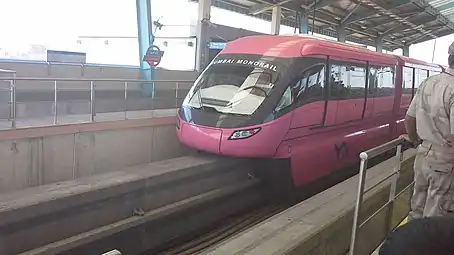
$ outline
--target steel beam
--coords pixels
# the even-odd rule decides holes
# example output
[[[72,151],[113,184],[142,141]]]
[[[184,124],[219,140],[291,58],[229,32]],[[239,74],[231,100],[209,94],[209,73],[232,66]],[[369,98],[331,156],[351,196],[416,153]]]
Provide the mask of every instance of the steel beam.
[[[223,9],[228,10],[247,15],[249,15],[249,7],[243,6],[239,4],[235,3],[229,2],[229,0],[213,0],[213,6]],[[336,27],[339,25],[339,21],[324,12],[323,10],[319,10],[316,14],[315,21],[326,24],[325,26],[332,27]],[[346,27],[346,29],[372,38],[375,38],[380,35],[377,32],[364,30],[360,26],[355,24],[351,24],[350,26]],[[310,28],[316,33],[329,36],[337,39],[337,33],[328,29],[323,29],[323,30],[318,27],[314,28]],[[347,35],[347,40],[357,43],[364,44],[370,46],[375,46],[374,40],[366,40],[360,39],[356,37],[348,37]],[[289,19],[285,18],[281,20],[281,24],[293,27],[297,26],[297,21],[294,19]],[[271,15],[267,13],[262,13],[254,17],[256,17],[264,20],[271,21]],[[393,49],[402,47],[402,43],[391,41],[393,40],[384,39],[384,41],[396,46]],[[292,11],[291,9],[287,9],[285,5],[281,9]],[[389,47],[384,47],[385,50],[392,49]],[[195,2],[197,0],[192,0]]]
[[[379,11],[375,10],[369,10],[364,12],[355,14],[356,15],[351,15],[350,17],[345,20],[344,24],[348,24],[353,23],[360,20],[376,14],[380,13]],[[403,5],[407,4],[411,2],[411,0],[393,0],[391,4],[387,6],[383,6],[381,7],[388,9],[393,9]]]
[[[344,24],[347,19],[358,10],[358,8],[362,5],[359,3],[357,3],[355,7],[351,10],[341,19],[340,23],[343,24]]]
[[[274,3],[268,0],[262,0],[259,2],[264,2],[252,6],[249,10],[249,14],[252,15],[256,15],[267,11],[271,9],[275,6],[281,6],[287,9],[293,10],[294,11],[298,11],[304,9],[313,9],[314,7],[314,2],[315,4],[315,8],[316,10],[333,3],[336,0],[319,0],[317,1],[313,0],[312,4],[308,6],[302,5],[301,0],[283,0],[277,3]]]

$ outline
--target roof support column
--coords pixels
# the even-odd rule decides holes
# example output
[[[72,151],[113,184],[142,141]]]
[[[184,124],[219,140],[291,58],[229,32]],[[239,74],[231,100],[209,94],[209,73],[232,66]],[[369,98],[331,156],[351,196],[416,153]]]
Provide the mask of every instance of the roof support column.
[[[345,27],[344,25],[341,25],[337,27],[337,32],[338,36],[337,40],[340,42],[345,42],[346,40],[346,34],[347,36],[346,32]]]
[[[376,52],[382,52],[383,50],[383,38],[381,37],[377,37],[379,38],[376,38],[375,42]]]
[[[409,57],[409,47],[411,46],[407,45],[404,45],[402,48],[403,56],[408,57]]]
[[[279,35],[281,22],[281,18],[282,10],[280,6],[274,6],[272,10],[271,30],[271,34],[275,35]]]
[[[209,31],[209,27],[211,8],[211,0],[198,0],[198,13],[197,32],[197,36],[196,59],[196,70],[200,72],[208,65],[208,51]]]
[[[299,13],[299,34],[308,34],[309,30],[309,18],[308,20],[309,14],[307,10],[303,11],[304,12]]]
[[[152,27],[151,2],[151,0],[136,0],[136,5],[138,32],[139,54],[140,69],[141,75],[141,79],[146,80],[153,80],[154,76],[154,67],[152,67],[147,63],[143,61],[143,56],[144,57],[149,47],[154,44],[154,39]],[[153,90],[154,84],[150,83],[151,84],[141,84],[142,91],[148,95],[153,97]]]

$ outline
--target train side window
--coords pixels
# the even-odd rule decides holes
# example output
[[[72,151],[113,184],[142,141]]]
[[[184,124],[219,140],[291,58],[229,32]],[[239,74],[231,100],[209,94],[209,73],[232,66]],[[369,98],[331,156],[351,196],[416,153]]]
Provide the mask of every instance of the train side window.
[[[322,126],[325,112],[325,94],[324,92],[325,86],[324,82],[326,73],[325,64],[320,63],[312,66],[303,71],[297,81],[292,84],[291,83],[293,106],[288,108],[295,109],[292,117],[291,128],[297,128],[321,125]]]
[[[373,99],[373,111],[369,110],[368,114],[377,115],[388,114],[392,113],[394,102],[395,78],[395,68],[389,67],[379,66],[381,67],[370,68],[376,72],[370,72],[369,83],[369,88],[373,90],[373,98],[368,98],[368,103]],[[375,86],[375,88],[371,88],[371,86]]]
[[[293,102],[298,106],[318,101],[324,100],[324,84],[325,68],[324,64],[319,64],[312,67],[304,71],[300,79],[296,83],[293,87],[292,92],[293,98]]]
[[[340,100],[361,98],[365,98],[366,86],[366,68],[357,66],[350,64],[346,64],[340,65],[332,64],[331,66],[330,79],[330,99],[335,99]]]
[[[416,91],[420,86],[424,80],[428,77],[428,72],[427,70],[419,69],[415,69],[415,78],[414,91],[416,94]]]
[[[352,66],[348,66],[347,68],[349,72],[348,71],[347,82],[347,91],[346,89],[347,94],[346,95],[347,99],[356,99],[361,98],[362,100],[365,96],[366,90],[366,69],[363,67]]]
[[[368,98],[372,98],[376,97],[378,87],[379,87],[378,77],[379,75],[379,68],[377,67],[371,66],[369,67],[368,84]]]
[[[277,112],[283,111],[285,109],[289,110],[289,106],[293,104],[295,108],[314,102],[320,101],[324,101],[324,90],[325,64],[319,64],[306,69],[301,75],[298,79],[285,90],[282,97],[275,110]]]
[[[292,89],[289,85],[285,91],[282,97],[275,110],[277,112],[279,112],[283,110],[291,105],[292,105],[293,101],[292,93]]]
[[[330,74],[330,101],[338,100],[336,111],[334,114],[334,109],[328,109],[327,118],[332,118],[332,115],[335,114],[335,123],[338,124],[362,119],[363,112],[366,93],[366,71],[365,64],[362,66],[352,63],[343,62],[345,63],[335,63],[331,65]]]
[[[412,94],[413,86],[413,70],[415,69],[408,67],[403,67],[403,83],[402,94]]]
[[[392,96],[394,95],[395,83],[395,68],[389,67],[381,67],[378,73],[378,85],[376,95],[376,97],[387,97]]]
[[[429,70],[429,77],[435,75],[440,74],[440,72],[431,70]]]

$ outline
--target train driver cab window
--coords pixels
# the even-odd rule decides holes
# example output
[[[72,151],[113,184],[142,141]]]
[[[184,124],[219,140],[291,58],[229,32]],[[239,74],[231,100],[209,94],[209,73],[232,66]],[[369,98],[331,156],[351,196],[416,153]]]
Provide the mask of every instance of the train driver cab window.
[[[322,124],[323,120],[325,100],[324,94],[325,80],[325,64],[316,64],[304,70],[300,77],[289,87],[295,111],[292,122],[295,127],[302,127]]]

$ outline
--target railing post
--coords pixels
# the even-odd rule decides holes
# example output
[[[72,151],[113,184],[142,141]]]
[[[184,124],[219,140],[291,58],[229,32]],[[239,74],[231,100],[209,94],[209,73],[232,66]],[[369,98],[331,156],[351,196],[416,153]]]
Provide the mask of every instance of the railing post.
[[[176,82],[175,91],[175,104],[176,102],[175,107],[177,110],[178,106],[178,96],[179,82]]]
[[[11,126],[12,128],[16,128],[16,120],[17,116],[16,109],[17,104],[16,99],[16,84],[15,80],[11,80],[10,85],[10,102],[11,100],[10,107]]]
[[[360,154],[361,164],[360,162],[359,181],[355,209],[353,217],[353,224],[351,238],[350,246],[349,255],[353,255],[355,254],[356,244],[356,240],[358,235],[359,225],[359,215],[361,210],[364,192],[365,181],[366,173],[367,166],[368,154],[364,152]]]
[[[58,113],[57,98],[58,91],[57,86],[57,80],[54,80],[54,114],[53,125],[57,125],[58,117],[57,118]]]
[[[388,234],[392,231],[391,227],[394,209],[394,203],[396,195],[397,187],[397,185],[400,173],[402,157],[401,158],[402,152],[402,146],[400,143],[397,147],[395,157],[395,165],[393,171],[393,178],[391,183],[388,203],[388,208],[386,217],[387,217],[386,233]]]
[[[95,120],[95,92],[94,81],[90,81],[90,106],[91,122],[94,122]]]
[[[125,107],[124,117],[125,121],[127,119],[128,105],[127,101],[128,97],[128,83],[126,80],[124,83],[124,109]]]

